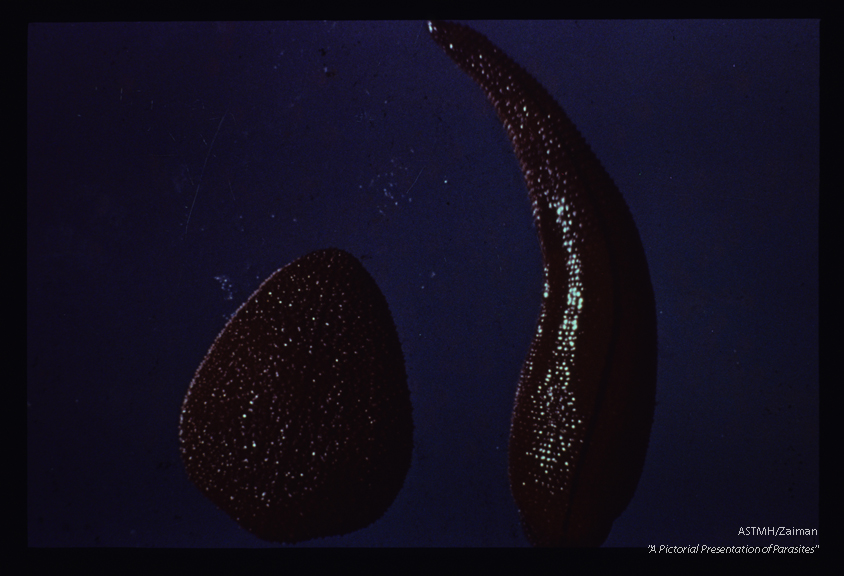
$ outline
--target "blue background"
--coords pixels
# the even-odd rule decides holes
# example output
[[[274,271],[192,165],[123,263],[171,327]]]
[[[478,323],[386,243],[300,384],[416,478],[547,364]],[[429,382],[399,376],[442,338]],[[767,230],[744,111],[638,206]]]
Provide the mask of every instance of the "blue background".
[[[187,478],[178,453],[177,430],[181,401],[193,373],[229,316],[271,272],[314,249],[335,246],[359,256],[387,298],[402,340],[413,403],[415,450],[405,485],[386,515],[365,530],[304,545],[526,546],[506,478],[509,419],[518,375],[536,323],[542,284],[540,251],[521,174],[502,128],[481,91],[432,43],[423,22],[323,23],[30,25],[28,38],[27,251],[27,541],[34,546],[273,546],[249,535],[203,497]],[[816,538],[739,537],[741,526],[818,528],[818,324],[819,30],[818,21],[585,21],[472,23],[538,79],[566,110],[624,194],[642,236],[655,289],[659,330],[658,404],[645,468],[635,497],[610,534],[607,545],[690,544],[814,544]]]

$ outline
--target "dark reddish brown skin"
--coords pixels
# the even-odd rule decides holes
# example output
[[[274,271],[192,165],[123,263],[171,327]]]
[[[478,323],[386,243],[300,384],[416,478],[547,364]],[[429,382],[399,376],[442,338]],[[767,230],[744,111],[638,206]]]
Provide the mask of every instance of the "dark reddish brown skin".
[[[188,476],[207,497],[249,531],[262,539],[289,543],[346,533],[365,527],[382,516],[400,490],[410,465],[413,437],[410,397],[399,338],[384,296],[358,260],[342,250],[331,249],[312,252],[271,275],[239,309],[214,342],[196,374],[185,397],[180,423],[180,446]]]
[[[564,111],[536,80],[482,35],[463,25],[435,22],[429,26],[433,38],[459,67],[480,85],[492,103],[509,136],[527,183],[544,260],[545,286],[537,331],[522,369],[513,411],[509,449],[510,485],[529,540],[538,546],[598,546],[606,540],[614,520],[624,511],[634,493],[643,467],[654,413],[657,357],[655,304],[645,255],[635,224],[621,194]]]

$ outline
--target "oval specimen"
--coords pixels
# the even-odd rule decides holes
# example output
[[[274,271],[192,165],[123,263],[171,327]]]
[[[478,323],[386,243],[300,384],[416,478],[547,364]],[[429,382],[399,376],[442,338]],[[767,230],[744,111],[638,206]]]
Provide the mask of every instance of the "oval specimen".
[[[654,412],[657,362],[655,304],[645,255],[635,224],[621,194],[564,111],[536,80],[482,35],[463,25],[436,22],[428,25],[433,38],[460,67],[483,88],[509,136],[527,183],[543,256],[545,285],[537,330],[522,370],[512,416],[509,456],[510,483],[529,541],[538,546],[600,546],[632,497],[643,467]]]
[[[200,490],[248,531],[265,540],[291,543],[319,537],[343,534],[362,528],[381,517],[402,487],[411,460],[413,428],[409,390],[399,339],[386,301],[375,282],[355,257],[336,248],[313,252],[277,271],[241,306],[216,339],[187,390],[180,419],[181,453],[188,475]]]

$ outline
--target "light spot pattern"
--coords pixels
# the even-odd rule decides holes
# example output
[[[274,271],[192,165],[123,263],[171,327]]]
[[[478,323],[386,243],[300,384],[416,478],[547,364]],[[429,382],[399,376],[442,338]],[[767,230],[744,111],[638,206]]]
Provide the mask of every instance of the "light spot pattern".
[[[536,333],[522,370],[513,411],[509,449],[510,485],[528,537],[537,546],[582,546],[603,544],[615,519],[630,502],[642,470],[654,412],[656,377],[656,322],[654,298],[644,252],[635,224],[621,194],[564,111],[536,80],[481,34],[460,24],[433,22],[428,25],[433,38],[459,67],[480,85],[492,103],[510,139],[526,181],[542,251],[545,283]]]
[[[413,428],[409,390],[398,335],[386,302],[375,282],[355,257],[341,250],[329,249],[310,253],[272,274],[236,312],[212,345],[190,385],[183,403],[179,433],[182,457],[190,479],[212,501],[246,529],[263,539],[289,543],[350,532],[368,525],[382,516],[402,487],[411,460]]]

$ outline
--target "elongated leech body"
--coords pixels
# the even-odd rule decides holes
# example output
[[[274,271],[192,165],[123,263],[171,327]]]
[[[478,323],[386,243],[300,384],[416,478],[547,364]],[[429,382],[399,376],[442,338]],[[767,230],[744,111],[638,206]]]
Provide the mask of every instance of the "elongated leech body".
[[[523,366],[514,404],[509,447],[509,482],[529,541],[538,546],[590,546],[603,544],[614,522],[631,500],[643,468],[654,413],[657,357],[655,304],[647,263],[638,231],[622,195],[565,112],[532,76],[479,33],[460,24],[433,22],[428,25],[433,38],[459,67],[480,85],[492,103],[510,139],[527,185],[543,257],[544,289],[536,333]]]

